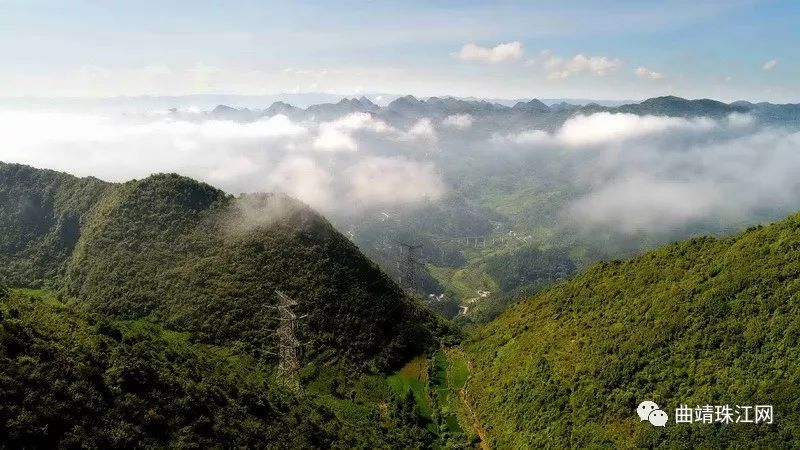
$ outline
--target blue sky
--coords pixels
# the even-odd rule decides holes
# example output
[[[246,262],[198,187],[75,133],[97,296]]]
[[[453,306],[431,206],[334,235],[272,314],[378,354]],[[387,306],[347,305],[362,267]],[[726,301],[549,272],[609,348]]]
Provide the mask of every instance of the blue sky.
[[[800,44],[800,2],[787,0],[669,1],[415,1],[393,2],[362,1],[310,2],[236,1],[0,0],[0,96],[54,96],[99,97],[122,95],[177,95],[203,93],[270,94],[285,92],[331,92],[349,95],[378,92],[511,98],[522,97],[571,97],[606,99],[637,99],[667,94],[697,97],[800,102]]]

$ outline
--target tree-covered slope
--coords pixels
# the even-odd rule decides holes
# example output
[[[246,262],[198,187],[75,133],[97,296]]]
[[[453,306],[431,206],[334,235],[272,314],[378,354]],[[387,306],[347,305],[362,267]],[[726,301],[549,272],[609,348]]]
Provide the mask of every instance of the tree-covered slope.
[[[313,210],[287,197],[262,194],[236,198],[205,184],[175,175],[160,175],[115,185],[91,178],[83,179],[56,172],[0,163],[0,281],[15,287],[53,287],[89,310],[120,318],[132,319],[146,317],[172,329],[192,332],[197,341],[242,345],[252,354],[275,353],[277,290],[283,291],[299,303],[293,310],[300,318],[297,332],[309,359],[331,353],[355,363],[381,369],[396,366],[432,347],[445,326],[435,315],[408,297],[351,243]]]
[[[223,343],[240,342],[251,351],[275,351],[275,330],[279,325],[276,309],[278,289],[298,302],[293,312],[304,318],[298,321],[298,336],[308,351],[320,353],[330,349],[358,364],[372,363],[379,368],[391,367],[430,348],[441,324],[431,313],[409,298],[353,245],[318,214],[298,202],[282,196],[262,195],[234,198],[210,186],[176,175],[157,175],[146,179],[120,185],[103,198],[83,230],[66,273],[66,294],[94,310],[116,317],[131,318],[148,317],[173,329],[190,331],[206,342]]]
[[[80,228],[86,219],[91,208],[106,191],[110,185],[94,178],[78,178],[52,171],[35,169],[28,166],[0,163],[0,279],[15,286],[38,287],[54,284],[64,267],[80,234]]]
[[[168,331],[158,325],[143,321],[116,321],[70,309],[45,292],[9,291],[0,285],[0,448],[319,448],[416,448],[430,446],[431,435],[413,422],[401,401],[389,401],[389,390],[380,377],[346,372],[339,366],[319,368],[303,375],[315,380],[300,397],[274,384],[273,369],[241,350],[192,343],[187,334]],[[347,396],[327,392],[329,383],[347,392]]]
[[[512,308],[474,336],[466,346],[474,367],[467,393],[493,448],[636,447],[681,448],[790,448],[800,441],[800,214],[768,227],[758,227],[727,239],[702,238],[668,245],[630,261],[603,263]],[[774,424],[675,424],[674,413],[678,405],[774,405]],[[639,420],[634,411],[638,402],[652,399],[671,416],[666,428],[657,428]]]
[[[118,185],[20,166],[1,165],[0,220],[3,226],[2,271],[0,281],[0,447],[27,448],[222,448],[427,448],[443,438],[407,397],[393,391],[383,372],[431,349],[452,330],[434,314],[411,299],[317,213],[289,197],[260,194],[235,198],[203,183],[175,175],[159,175]],[[277,290],[296,299],[297,334],[302,350],[298,375],[302,390],[287,389],[276,364]],[[50,285],[59,292],[5,289],[3,280],[18,286]]]

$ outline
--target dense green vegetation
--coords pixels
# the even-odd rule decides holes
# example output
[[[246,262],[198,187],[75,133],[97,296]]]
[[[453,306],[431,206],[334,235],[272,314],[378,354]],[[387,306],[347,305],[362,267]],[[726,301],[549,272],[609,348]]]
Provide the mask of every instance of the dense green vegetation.
[[[457,412],[460,407],[461,397],[461,390],[465,385],[468,375],[465,358],[456,348],[436,352],[431,359],[430,375],[432,395],[435,400],[437,415],[440,431],[450,436],[458,436],[462,441],[469,432],[465,433],[459,421]]]
[[[459,419],[459,412],[462,408],[462,391],[469,375],[464,356],[458,348],[437,351],[431,358],[415,358],[387,379],[397,403],[405,406],[405,411],[412,411],[411,416],[417,417],[418,425],[424,425],[427,431],[436,438],[432,441],[432,448],[465,449],[474,448],[479,441],[473,430],[469,426],[462,426]],[[400,411],[404,408],[394,408]]]
[[[81,227],[85,222],[92,206],[109,188],[108,184],[93,178],[78,178],[52,171],[35,169],[27,166],[0,163],[0,279],[15,286],[40,287],[53,284],[62,273],[65,265],[79,237]]]
[[[772,226],[755,228],[727,239],[701,238],[669,245],[627,262],[599,263],[586,272],[518,304],[475,335],[466,347],[475,369],[468,384],[472,406],[485,430],[490,444],[495,448],[626,447],[689,448],[789,448],[800,440],[800,214]],[[674,419],[674,411],[682,402],[691,405],[775,405],[775,423],[771,425],[734,424],[730,425],[676,424],[672,421],[663,429],[640,423],[634,412],[638,403],[646,398],[655,401]]]
[[[53,291],[0,290],[0,442],[11,447],[75,447],[100,448],[141,447],[430,448],[445,438],[432,423],[433,409],[421,416],[414,399],[396,394],[385,378],[391,370],[454,339],[452,327],[408,296],[318,214],[291,198],[263,194],[235,198],[210,186],[176,175],[159,175],[122,184],[111,184],[0,162],[0,230],[2,237],[0,280],[16,287],[50,286]],[[276,369],[277,290],[297,300],[293,312],[299,317],[295,333],[301,345],[300,392],[284,388]]]
[[[17,287],[49,286],[62,289],[66,295],[88,309],[115,317],[131,319],[147,317],[176,330],[191,331],[198,341],[220,344],[238,342],[254,354],[274,346],[273,333],[277,289],[285,292],[297,300],[296,314],[305,316],[298,333],[311,355],[330,349],[357,364],[383,369],[393,367],[435,346],[436,337],[446,331],[446,325],[407,296],[322,217],[293,199],[268,195],[235,198],[207,185],[174,175],[159,175],[118,185],[23,166],[0,164],[0,280]]]
[[[191,343],[188,334],[172,332],[147,321],[112,321],[97,315],[77,312],[56,301],[51,294],[33,291],[9,291],[0,287],[0,443],[11,448],[44,448],[67,447],[100,448],[166,447],[175,448],[242,447],[311,448],[415,448],[432,446],[433,434],[409,421],[400,403],[387,402],[390,392],[380,376],[369,376],[342,366],[320,369],[312,367],[303,374],[308,387],[302,398],[286,391],[274,381],[273,368],[236,349]]]
[[[126,318],[151,317],[175,329],[194,331],[203,341],[218,343],[239,342],[255,350],[271,344],[272,329],[278,326],[274,311],[266,307],[277,304],[275,290],[282,290],[297,300],[296,314],[306,316],[300,323],[298,337],[307,343],[310,351],[334,350],[358,364],[371,363],[377,368],[389,368],[429,349],[443,325],[430,312],[414,303],[351,243],[318,214],[289,198],[265,195],[235,199],[207,185],[174,175],[160,175],[127,183],[105,197],[81,237],[67,271],[67,294],[103,313]]]
[[[543,250],[528,247],[516,251],[502,257],[492,257],[486,263],[486,270],[497,282],[500,289],[504,292],[512,292],[517,289],[523,287],[540,288],[564,279],[573,274],[577,267],[563,249],[553,249]]]
[[[574,274],[579,256],[554,246],[530,245],[452,250],[472,262],[465,267],[440,251],[441,265],[427,265],[434,277],[466,296],[482,288],[498,292],[472,305],[472,316],[459,320],[476,332],[461,349],[440,347],[457,341],[451,326],[405,294],[322,217],[293,199],[271,195],[231,196],[205,184],[175,175],[158,175],[120,185],[0,163],[0,398],[0,441],[10,447],[171,447],[388,448],[473,448],[480,439],[493,448],[588,447],[789,447],[800,440],[800,231],[800,215],[726,239],[702,238],[669,245],[627,262],[602,263],[553,287],[546,287]],[[671,422],[664,430],[640,423],[633,410],[644,399],[654,400],[672,415],[677,405],[773,404],[776,416],[774,425],[677,425]],[[301,395],[282,386],[275,370],[275,307],[279,289],[297,300],[297,336],[302,343]],[[3,281],[15,287],[51,287],[48,291],[4,288]],[[486,327],[477,328],[515,304]]]

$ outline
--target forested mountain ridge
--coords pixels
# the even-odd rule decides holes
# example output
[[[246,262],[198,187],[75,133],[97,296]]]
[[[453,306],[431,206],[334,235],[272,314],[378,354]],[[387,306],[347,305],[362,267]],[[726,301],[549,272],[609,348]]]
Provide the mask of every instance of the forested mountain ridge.
[[[126,183],[102,201],[92,222],[85,229],[68,266],[65,292],[99,311],[114,316],[131,318],[153,316],[171,328],[194,331],[211,343],[239,341],[250,347],[269,345],[277,325],[271,306],[277,305],[276,290],[284,291],[297,301],[296,314],[307,317],[299,323],[299,338],[313,342],[310,348],[332,348],[360,363],[371,361],[382,367],[395,365],[426,350],[432,344],[438,321],[430,312],[417,305],[322,217],[298,202],[283,196],[261,195],[235,199],[207,185],[174,175],[157,175],[143,180]]]
[[[159,448],[232,446],[274,448],[430,448],[434,439],[447,439],[416,409],[414,399],[386,383],[388,373],[413,358],[433,350],[456,334],[446,322],[408,296],[314,210],[288,197],[266,193],[234,197],[206,184],[176,175],[163,174],[119,184],[72,177],[66,174],[0,163],[0,228],[3,232],[3,261],[0,300],[0,442],[13,447]],[[294,298],[300,356],[298,377],[302,395],[284,384],[284,374],[277,371],[276,296],[278,289]],[[17,287],[47,286],[57,292],[5,288],[6,281]]]
[[[107,191],[111,185],[94,178],[79,178],[53,171],[36,169],[28,166],[0,163],[0,279],[16,286],[41,287],[47,285],[52,286],[63,273],[65,265],[79,237],[81,227],[85,222],[92,207]]]
[[[768,227],[753,227],[740,235],[724,239],[702,238],[671,244],[627,262],[604,262],[511,308],[471,338],[465,348],[472,359],[474,372],[468,386],[474,409],[494,448],[590,447],[715,448],[789,448],[800,439],[800,271],[800,214]],[[774,424],[675,424],[674,411],[680,405],[774,405]],[[657,428],[639,420],[635,413],[638,402],[652,399],[671,416],[666,428]]]
[[[359,365],[385,370],[429,349],[448,326],[405,294],[323,218],[304,205],[287,197],[264,194],[235,198],[206,184],[175,175],[160,175],[116,185],[22,166],[2,164],[2,226],[5,230],[2,257],[14,264],[3,265],[5,282],[14,286],[34,287],[46,284],[59,288],[80,307],[114,317],[133,319],[146,317],[175,330],[191,331],[199,341],[222,344],[238,343],[256,354],[275,345],[274,341],[276,290],[283,290],[298,302],[295,313],[305,317],[299,324],[298,335],[312,356],[330,351]],[[45,271],[36,265],[44,258],[48,261]]]

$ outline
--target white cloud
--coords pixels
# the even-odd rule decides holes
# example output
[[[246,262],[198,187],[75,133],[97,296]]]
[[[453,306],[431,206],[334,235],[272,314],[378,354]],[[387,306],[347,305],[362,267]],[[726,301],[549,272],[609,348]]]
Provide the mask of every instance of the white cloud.
[[[358,148],[358,143],[354,136],[355,132],[364,130],[379,134],[396,133],[397,131],[382,121],[375,119],[368,113],[353,113],[333,121],[320,123],[318,129],[318,135],[312,144],[313,149],[324,151],[356,151]]]
[[[555,56],[550,56],[544,63],[545,68],[550,79],[565,79],[577,74],[586,73],[598,76],[604,76],[611,72],[616,71],[622,64],[622,60],[603,56],[586,56],[579,54],[568,60]]]
[[[317,150],[334,152],[339,151],[355,151],[359,148],[356,139],[345,129],[341,129],[329,123],[324,123],[319,125],[319,131],[317,136],[312,143],[312,147]]]
[[[259,171],[261,167],[249,157],[245,155],[233,155],[224,157],[220,163],[215,167],[210,168],[208,175],[210,180],[218,181],[219,180],[224,181],[251,175]]]
[[[653,80],[658,80],[664,78],[663,74],[659,72],[653,71],[644,67],[640,66],[634,70],[634,74],[638,77]]]
[[[132,116],[125,118],[78,113],[46,112],[0,111],[0,134],[3,138],[0,160],[21,162],[38,166],[70,171],[79,174],[96,174],[115,180],[139,177],[153,172],[172,170],[222,180],[226,173],[238,175],[251,172],[257,163],[248,157],[250,151],[264,146],[283,148],[293,141],[306,138],[307,132],[305,128],[280,115],[245,124],[216,120],[189,121],[160,116],[148,117]],[[209,167],[202,170],[197,167]]]
[[[577,115],[569,119],[553,134],[540,130],[529,130],[503,135],[494,135],[491,140],[496,143],[510,143],[527,146],[558,145],[568,148],[618,145],[630,140],[647,138],[668,132],[705,132],[713,129],[718,125],[714,120],[702,117],[689,119],[663,116],[641,116],[633,114],[601,112],[588,115]],[[745,114],[730,115],[725,121],[732,126],[745,126],[752,123],[753,118]]]
[[[445,188],[432,163],[414,161],[399,157],[369,157],[358,162],[346,170],[346,177],[350,182],[350,190],[346,198],[362,206],[378,206],[388,204],[406,203],[418,201],[427,198],[434,200],[439,198],[444,192]]]
[[[727,116],[726,120],[729,125],[733,127],[747,127],[755,124],[756,120],[752,115],[744,113],[733,113]]]
[[[442,125],[462,130],[468,129],[472,126],[474,119],[470,114],[457,114],[448,116],[442,121]]]
[[[513,141],[519,144],[540,144],[549,142],[551,140],[551,136],[547,133],[543,131],[537,130],[532,130],[523,132],[513,137]]]
[[[299,199],[316,208],[325,211],[329,209],[333,203],[331,187],[334,177],[326,170],[318,165],[314,159],[306,156],[288,156],[280,162],[269,176],[270,185],[273,190],[280,191]]]
[[[82,176],[91,175],[112,181],[142,178],[156,172],[175,172],[209,182],[232,193],[267,191],[280,191],[295,197],[326,213],[352,210],[354,203],[348,196],[352,193],[366,206],[419,201],[426,197],[434,198],[444,190],[443,184],[432,163],[390,158],[377,158],[374,152],[413,150],[436,137],[430,119],[422,119],[408,130],[399,130],[367,114],[353,114],[317,125],[312,122],[300,124],[280,115],[248,123],[209,120],[202,114],[195,114],[193,120],[175,120],[168,114],[133,114],[122,116],[75,113],[44,113],[0,110],[0,161],[15,162],[64,171]]]
[[[359,150],[360,137],[367,133],[381,138],[388,141],[400,141],[404,142],[423,141],[435,141],[437,136],[431,120],[427,118],[418,119],[408,130],[403,131],[391,126],[367,113],[353,113],[332,121],[319,123],[317,130],[317,134],[311,143],[311,149],[326,152],[354,152]]]
[[[427,118],[422,118],[413,124],[407,131],[406,136],[408,139],[415,140],[419,139],[424,140],[436,140],[437,136],[431,120]]]
[[[375,119],[368,113],[359,112],[349,114],[330,123],[337,128],[355,131],[360,130],[367,130],[379,133],[391,132],[393,129],[383,121]]]
[[[800,183],[795,174],[800,171],[800,133],[779,128],[763,127],[752,115],[736,113],[716,120],[706,117],[688,118],[602,113],[572,117],[552,133],[534,129],[503,134],[495,131],[487,142],[487,155],[504,159],[526,158],[531,167],[538,166],[539,177],[557,176],[579,195],[566,204],[561,217],[584,231],[593,232],[598,228],[625,233],[671,233],[672,237],[685,236],[687,226],[708,225],[713,229],[721,224],[740,223],[788,214],[800,208]],[[555,167],[559,175],[547,175]],[[447,149],[447,142],[439,145]]]
[[[661,116],[640,116],[632,114],[602,112],[589,115],[580,115],[573,117],[566,121],[556,134],[559,141],[571,146],[586,146],[609,143],[661,133],[668,131],[703,131],[712,129],[716,125],[713,120],[706,118],[698,118],[690,119]]]
[[[460,50],[457,55],[458,58],[465,61],[474,61],[490,63],[498,63],[512,61],[516,61],[520,59],[524,53],[522,45],[519,41],[500,44],[492,48],[481,47],[473,43],[466,44]]]
[[[660,117],[646,117],[632,121],[624,117],[615,125],[606,117],[597,122],[591,118],[571,125],[589,124],[579,133],[562,128],[556,135],[561,138],[575,132],[579,142],[591,143],[593,151],[575,156],[579,159],[577,172],[571,176],[586,193],[566,209],[576,223],[585,228],[602,226],[628,233],[674,231],[691,223],[709,221],[714,224],[752,220],[757,211],[763,218],[764,211],[770,211],[777,216],[790,213],[800,207],[797,196],[800,191],[800,183],[794,174],[800,171],[800,133],[780,129],[756,127],[757,122],[750,115],[734,114],[718,120],[700,118],[691,120]],[[606,124],[611,131],[595,133],[599,124]],[[625,130],[638,128],[645,130],[632,134]]]
[[[496,134],[492,136],[491,141],[497,144],[510,143],[521,145],[532,146],[551,143],[553,140],[553,136],[546,132],[541,130],[528,130],[520,132],[504,135]]]
[[[670,180],[657,179],[647,175],[634,175],[623,179],[615,180],[575,202],[571,207],[572,214],[577,215],[583,223],[610,226],[625,232],[651,232],[706,217],[719,199],[715,187],[707,183],[692,183]]]
[[[201,127],[197,124],[193,124],[202,136],[219,140],[272,138],[289,137],[305,135],[308,130],[304,127],[294,123],[284,115],[279,114],[270,117],[247,123],[239,123],[231,121],[221,120],[212,120],[204,122]],[[190,123],[172,122],[173,126],[184,126]]]
[[[762,65],[762,70],[765,71],[769,71],[773,69],[778,66],[779,61],[775,59],[773,59],[766,62]]]

